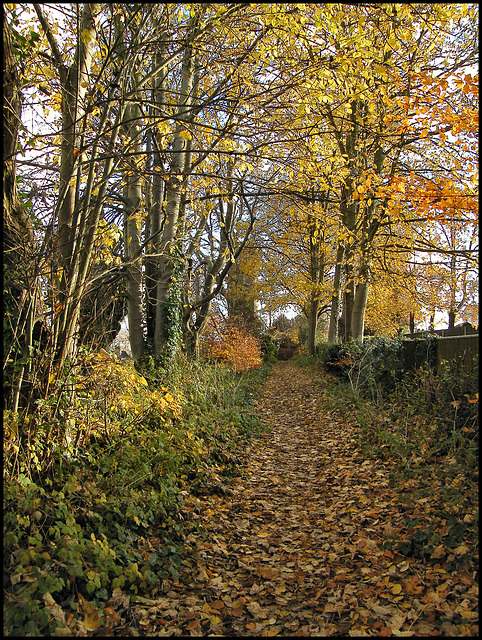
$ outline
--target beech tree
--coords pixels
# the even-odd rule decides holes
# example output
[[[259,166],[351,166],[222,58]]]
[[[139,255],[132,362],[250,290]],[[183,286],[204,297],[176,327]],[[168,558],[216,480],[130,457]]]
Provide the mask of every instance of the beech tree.
[[[318,148],[329,149],[333,140],[339,148],[336,157],[338,172],[331,172],[329,186],[338,190],[341,226],[339,259],[343,251],[344,273],[344,295],[343,314],[345,339],[362,339],[376,237],[383,225],[400,220],[409,167],[415,168],[414,157],[425,153],[436,141],[443,145],[455,121],[447,116],[442,120],[442,100],[446,98],[447,74],[453,74],[473,57],[475,50],[465,41],[466,55],[454,64],[452,60],[442,63],[442,53],[452,46],[445,34],[454,18],[461,30],[467,27],[467,9],[455,14],[440,7],[426,7],[422,12],[393,6],[388,12],[384,7],[343,8],[343,30],[336,32],[331,23],[323,30],[324,40],[318,47],[333,53],[330,65],[319,74],[316,82],[310,77],[309,95],[312,99],[310,107],[301,109],[296,118],[301,122],[312,123],[310,131],[311,139],[319,138]],[[439,106],[429,111],[420,107],[425,98],[427,84],[439,87],[430,99]],[[425,24],[423,11],[430,15],[432,22]],[[307,158],[304,164],[305,171],[313,171]],[[435,50],[440,52],[441,58],[432,58]],[[322,26],[324,16],[320,16],[317,28]],[[348,56],[349,49],[356,51],[355,55]]]
[[[309,351],[314,354],[317,323],[322,314],[330,315],[329,340],[337,339],[340,311],[344,321],[343,339],[363,339],[366,310],[378,304],[369,291],[402,291],[404,287],[384,276],[405,277],[414,261],[414,286],[408,291],[414,315],[425,302],[413,295],[423,269],[440,279],[444,307],[452,324],[471,297],[473,256],[478,247],[474,222],[477,218],[476,157],[477,126],[476,5],[396,5],[200,4],[134,5],[92,3],[79,5],[17,5],[5,13],[6,136],[4,146],[5,236],[8,267],[23,262],[25,252],[36,257],[28,274],[13,276],[17,318],[8,350],[28,359],[40,323],[51,345],[41,353],[46,357],[44,394],[48,394],[51,374],[74,365],[80,339],[93,340],[83,323],[94,326],[89,309],[109,308],[113,326],[117,321],[108,297],[114,296],[122,310],[124,284],[133,359],[154,355],[159,364],[168,366],[182,347],[194,355],[216,297],[229,292],[229,273],[245,273],[262,308],[271,314],[294,302],[309,319]],[[20,88],[29,110],[38,110],[30,123],[19,117]],[[421,255],[446,256],[447,262],[436,271]],[[26,369],[20,366],[15,388],[20,389]],[[44,132],[34,121],[45,110]],[[18,169],[19,199],[15,195],[15,162]]]

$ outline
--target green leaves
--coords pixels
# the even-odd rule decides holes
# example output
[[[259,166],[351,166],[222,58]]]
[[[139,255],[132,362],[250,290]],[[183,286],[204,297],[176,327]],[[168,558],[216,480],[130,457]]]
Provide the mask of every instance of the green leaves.
[[[226,369],[186,364],[185,378],[178,381],[184,388],[184,394],[177,388],[172,394],[164,387],[153,392],[146,387],[146,381],[129,365],[120,365],[105,355],[85,360],[85,367],[91,366],[88,389],[84,380],[82,386],[87,395],[97,379],[111,377],[110,390],[121,398],[129,387],[132,404],[126,409],[133,411],[135,387],[147,398],[156,396],[160,412],[129,417],[136,428],[124,429],[123,418],[115,413],[108,413],[111,426],[110,440],[105,439],[104,424],[97,422],[91,406],[80,394],[76,401],[77,423],[82,422],[81,409],[88,407],[93,437],[80,445],[81,454],[68,464],[61,458],[65,480],[61,482],[57,455],[52,458],[53,479],[41,477],[35,482],[23,473],[6,484],[4,493],[5,555],[4,572],[8,577],[6,626],[20,634],[34,628],[36,635],[52,632],[57,627],[71,629],[76,625],[92,631],[104,625],[119,624],[121,617],[107,603],[112,592],[121,589],[131,593],[157,593],[162,580],[179,578],[185,558],[182,541],[197,524],[186,522],[185,515],[197,511],[197,500],[187,492],[191,488],[199,494],[226,493],[234,465],[242,461],[241,450],[259,423],[249,418],[251,393],[240,378]],[[176,424],[161,419],[170,406],[175,413]],[[28,598],[20,612],[16,604],[19,598]],[[119,405],[112,394],[107,402]],[[39,410],[49,410],[46,402]],[[58,602],[68,602],[60,610]]]

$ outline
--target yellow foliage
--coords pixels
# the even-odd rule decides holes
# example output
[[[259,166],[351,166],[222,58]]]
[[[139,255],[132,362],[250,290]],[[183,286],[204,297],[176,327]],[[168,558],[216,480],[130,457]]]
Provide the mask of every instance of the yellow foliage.
[[[4,436],[4,445],[7,440],[15,440],[17,436],[18,430],[18,413],[8,410],[4,410],[3,414]]]
[[[111,357],[106,358],[106,352],[102,350],[97,354],[88,356],[84,364],[85,373],[77,377],[76,387],[79,393],[86,392],[94,396],[100,395],[107,398],[112,412],[118,408],[136,413],[148,412],[153,410],[161,414],[168,413],[178,418],[181,416],[181,399],[170,394],[164,386],[159,389],[149,390],[147,380],[137,371],[132,363],[122,363]]]
[[[368,303],[366,313],[366,325],[379,336],[395,336],[401,327],[408,325],[410,312],[417,310],[412,299],[406,292],[402,292],[394,288],[387,282],[382,281],[373,284],[371,297]]]

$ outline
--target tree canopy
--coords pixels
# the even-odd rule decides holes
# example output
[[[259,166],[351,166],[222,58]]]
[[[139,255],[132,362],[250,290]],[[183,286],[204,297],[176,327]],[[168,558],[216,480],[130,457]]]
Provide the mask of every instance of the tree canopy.
[[[442,311],[449,322],[476,320],[478,93],[478,7],[474,4],[405,4],[191,3],[155,5],[110,3],[48,5],[6,4],[4,16],[5,79],[4,216],[7,295],[6,363],[28,359],[9,392],[15,406],[25,392],[25,375],[47,394],[50,373],[75,359],[82,342],[104,347],[127,312],[131,350],[135,361],[150,357],[167,370],[180,349],[195,357],[214,307],[243,308],[241,296],[250,294],[250,306],[265,322],[291,304],[308,318],[308,351],[314,352],[319,319],[325,318],[327,340],[363,340],[365,328],[386,334],[401,330],[411,319]],[[241,277],[249,294],[233,294]]]

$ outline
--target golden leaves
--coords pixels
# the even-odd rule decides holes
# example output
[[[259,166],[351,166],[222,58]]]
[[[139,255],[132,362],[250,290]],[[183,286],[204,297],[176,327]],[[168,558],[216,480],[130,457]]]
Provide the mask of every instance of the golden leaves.
[[[84,44],[87,45],[92,41],[92,32],[88,29],[84,29],[81,33],[81,39]]]
[[[41,68],[43,75],[48,79],[53,79],[55,76],[56,75],[54,70],[50,67],[44,65]]]
[[[191,140],[192,138],[192,134],[187,130],[181,130],[178,135],[187,141]]]
[[[160,414],[171,415],[179,418],[181,414],[180,397],[176,398],[164,387],[151,391],[144,376],[137,372],[132,363],[121,363],[102,348],[95,357],[88,358],[85,364],[88,369],[87,375],[78,375],[76,387],[79,393],[92,391],[97,394],[101,389],[108,389],[110,402],[115,401],[115,405],[111,405],[111,411],[128,410],[135,414],[139,414],[143,412],[156,411]]]

